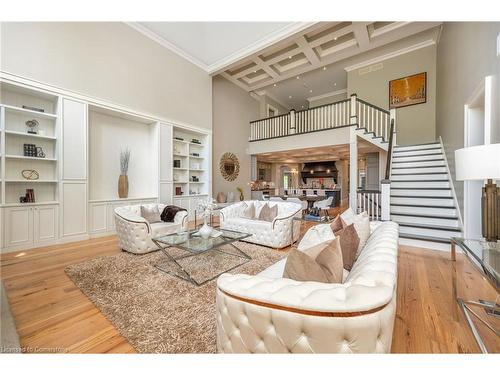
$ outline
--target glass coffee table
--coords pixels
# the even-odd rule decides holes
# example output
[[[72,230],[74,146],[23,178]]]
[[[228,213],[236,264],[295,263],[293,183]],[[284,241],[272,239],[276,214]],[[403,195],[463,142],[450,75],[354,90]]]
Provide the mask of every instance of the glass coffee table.
[[[237,247],[234,243],[243,239],[251,236],[251,234],[221,229],[217,229],[222,234],[217,237],[205,239],[196,235],[197,230],[193,230],[180,233],[176,233],[157,237],[152,240],[167,258],[167,260],[154,266],[159,270],[189,282],[196,286],[200,286],[215,279],[222,274],[230,271],[250,261],[251,257],[242,250]],[[203,273],[212,270],[218,270],[215,275],[205,276],[202,281],[198,280]]]

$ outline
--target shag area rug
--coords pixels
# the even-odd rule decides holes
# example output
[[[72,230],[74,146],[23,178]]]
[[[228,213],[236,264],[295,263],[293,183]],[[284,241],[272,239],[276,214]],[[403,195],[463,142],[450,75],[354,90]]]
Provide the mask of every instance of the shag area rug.
[[[143,353],[216,353],[216,315],[215,302],[216,280],[211,281],[199,287],[157,269],[155,265],[161,263],[163,268],[172,266],[165,263],[168,257],[158,251],[144,255],[136,255],[124,252],[116,255],[101,257],[67,267],[66,273],[78,287],[113,324],[137,351]],[[196,281],[203,281],[229,268],[237,266],[231,273],[256,274],[285,256],[286,252],[242,242],[238,242],[234,244],[251,256],[252,260],[245,263],[246,259],[225,255],[211,251],[201,255],[184,259],[180,263],[185,269],[193,271]],[[231,246],[226,245],[222,249],[228,252],[235,253]],[[183,250],[174,249],[174,255],[186,254]]]

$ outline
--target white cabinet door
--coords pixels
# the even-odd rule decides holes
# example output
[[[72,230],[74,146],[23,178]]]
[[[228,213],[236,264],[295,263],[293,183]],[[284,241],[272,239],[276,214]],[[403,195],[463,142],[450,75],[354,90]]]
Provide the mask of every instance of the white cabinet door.
[[[38,206],[33,208],[34,236],[34,244],[41,244],[45,242],[51,242],[56,240],[58,236],[58,206],[56,205],[50,206]]]
[[[61,221],[62,235],[63,237],[68,236],[79,235],[87,233],[87,186],[85,182],[62,182],[62,216]]]
[[[18,246],[31,246],[33,243],[33,207],[10,207],[4,209],[5,221],[5,247]]]
[[[62,142],[63,155],[62,179],[86,179],[87,173],[87,108],[86,104],[68,99],[63,99],[63,117]]]
[[[97,232],[105,232],[107,228],[107,209],[108,203],[90,203],[90,231],[94,233]]]

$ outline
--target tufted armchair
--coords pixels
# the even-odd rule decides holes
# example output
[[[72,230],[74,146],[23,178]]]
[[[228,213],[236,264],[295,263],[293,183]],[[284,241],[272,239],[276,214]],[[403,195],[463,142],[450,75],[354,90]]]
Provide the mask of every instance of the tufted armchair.
[[[292,243],[291,233],[292,225],[294,225],[293,231],[294,237],[294,241],[299,238],[300,225],[300,221],[292,221],[293,217],[301,217],[302,213],[302,206],[296,203],[286,202],[273,202],[257,201],[251,201],[239,202],[224,208],[220,212],[220,227],[223,229],[232,230],[252,234],[252,236],[245,239],[245,241],[275,248],[284,248]],[[254,203],[256,210],[256,216],[258,217],[261,209],[264,204],[268,203],[271,207],[278,206],[278,216],[271,222],[254,219],[249,219],[241,217],[245,207],[245,203],[249,204],[250,202]]]
[[[217,347],[219,352],[233,353],[390,353],[396,306],[398,227],[396,223],[385,222],[372,227],[373,231],[365,247],[342,284],[330,284],[314,282],[300,282],[282,277],[286,260],[282,260],[255,276],[224,274],[218,278],[216,296],[217,318]]]
[[[149,223],[140,215],[141,211],[141,205],[133,205],[115,208],[114,214],[116,227],[120,248],[126,251],[137,254],[142,254],[157,250],[159,249],[150,239],[160,236],[176,232],[178,229],[187,230],[187,211],[181,211],[176,214],[172,223],[167,222]],[[157,205],[161,214],[165,206],[161,204],[147,204],[143,206],[151,207]]]

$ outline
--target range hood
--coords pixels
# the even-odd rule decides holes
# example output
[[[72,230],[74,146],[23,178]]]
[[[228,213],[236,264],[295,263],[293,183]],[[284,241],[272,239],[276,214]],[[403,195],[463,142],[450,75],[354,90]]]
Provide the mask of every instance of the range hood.
[[[327,161],[325,162],[321,162],[305,163],[301,172],[301,176],[304,183],[307,183],[306,178],[332,178],[337,179],[338,172],[334,161]]]

